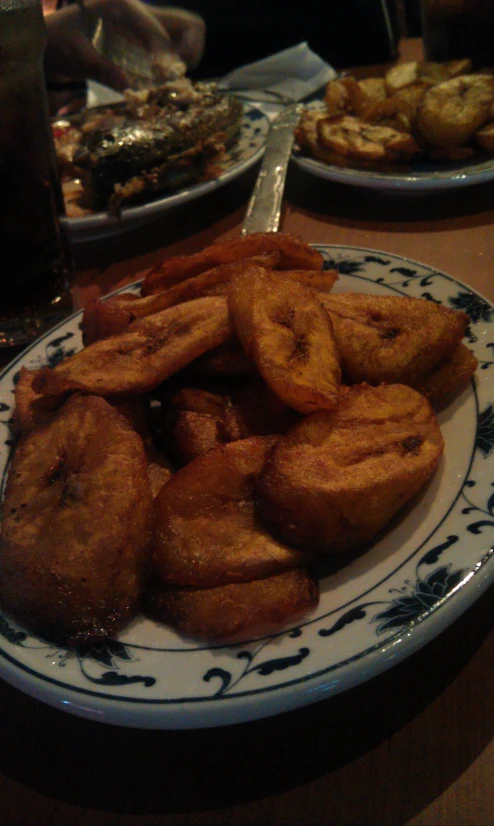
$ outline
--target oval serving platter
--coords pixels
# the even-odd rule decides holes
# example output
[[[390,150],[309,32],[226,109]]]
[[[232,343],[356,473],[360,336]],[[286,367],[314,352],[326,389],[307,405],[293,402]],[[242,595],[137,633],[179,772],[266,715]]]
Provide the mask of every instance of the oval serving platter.
[[[259,160],[263,154],[270,123],[266,114],[252,104],[244,103],[244,110],[239,141],[228,151],[226,159],[222,161],[220,174],[217,178],[192,185],[176,192],[164,194],[139,205],[124,207],[121,217],[111,216],[105,213],[88,214],[75,217],[66,217],[62,220],[72,241],[86,241],[119,233],[143,224],[172,209],[195,200],[235,179],[245,172]]]
[[[494,498],[491,490],[494,473],[494,320],[492,305],[466,285],[423,264],[390,254],[362,248],[321,246],[327,267],[340,271],[335,293],[351,291],[421,297],[467,312],[471,318],[466,342],[479,359],[479,369],[469,387],[438,415],[447,446],[439,470],[431,482],[367,552],[336,569],[320,569],[321,597],[319,607],[299,624],[278,629],[277,633],[235,644],[209,645],[186,639],[162,625],[138,617],[121,635],[98,645],[66,650],[37,638],[7,615],[0,614],[0,676],[22,691],[64,711],[101,722],[141,728],[180,729],[208,727],[250,721],[299,707],[330,697],[366,681],[412,654],[446,628],[481,595],[494,579]],[[31,369],[54,363],[81,348],[80,313],[41,338],[0,374],[0,472],[5,483],[12,442],[10,428],[15,380],[22,365]]]

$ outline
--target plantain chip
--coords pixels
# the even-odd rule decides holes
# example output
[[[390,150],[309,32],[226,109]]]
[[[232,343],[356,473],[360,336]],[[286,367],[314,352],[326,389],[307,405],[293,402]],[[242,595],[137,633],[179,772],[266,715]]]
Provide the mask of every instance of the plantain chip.
[[[194,254],[170,258],[147,273],[144,279],[142,290],[143,295],[153,294],[214,267],[224,264],[228,264],[238,260],[273,252],[279,252],[281,256],[279,269],[323,269],[323,256],[299,237],[287,233],[275,232],[267,233],[254,233],[217,242]]]
[[[488,119],[494,98],[494,76],[478,74],[473,74],[456,77],[431,87],[422,98],[417,111],[418,124],[427,141],[435,147],[455,147],[467,143]]]
[[[271,530],[284,541],[296,547],[328,554],[362,551],[390,521],[395,514],[419,491],[435,471],[443,450],[443,439],[432,406],[420,393],[403,385],[356,385],[349,388],[342,387],[337,411],[324,411],[307,417],[279,439],[268,459],[257,488],[257,501],[260,514]]]
[[[165,379],[205,352],[228,340],[234,332],[229,316],[226,299],[219,297],[208,297],[185,303],[132,323],[124,333],[97,341],[59,364],[54,368],[44,368],[38,372],[33,382],[36,392],[48,395],[58,395],[63,392],[77,390],[104,396],[127,393],[143,393],[156,387]]]
[[[419,387],[428,373],[441,361],[451,355],[464,336],[469,319],[466,314],[426,300],[402,296],[377,296],[354,293],[337,295],[321,295],[320,299],[331,316],[334,335],[340,357],[345,380],[349,383],[366,382],[375,386],[383,382],[408,384],[413,387]]]
[[[71,396],[50,421],[25,435],[17,447],[7,481],[0,539],[0,603],[2,608],[42,636],[70,645],[91,642],[118,631],[136,611],[143,577],[147,573],[152,535],[152,501],[142,440],[129,425],[124,417],[103,399],[90,396]]]
[[[248,356],[254,361],[267,384],[284,403],[302,413],[312,412],[317,409],[334,407],[337,402],[337,390],[341,380],[341,371],[329,316],[313,291],[297,283],[284,280],[281,275],[250,267],[231,281],[228,300],[238,336]]]
[[[253,437],[219,447],[193,460],[178,470],[169,483],[164,486],[155,501],[156,539],[153,555],[153,565],[155,573],[161,582],[175,586],[213,587],[231,582],[240,582],[263,578],[301,565],[308,558],[299,551],[290,548],[272,537],[257,517],[253,499],[255,482],[263,468],[267,454],[276,442],[276,437]]]
[[[209,640],[239,638],[254,631],[264,634],[288,622],[292,622],[317,606],[319,595],[318,583],[305,570],[296,569],[263,579],[239,583],[234,583],[207,589],[166,589],[158,585],[151,585],[144,598],[144,610],[153,619],[169,624],[184,634]]]

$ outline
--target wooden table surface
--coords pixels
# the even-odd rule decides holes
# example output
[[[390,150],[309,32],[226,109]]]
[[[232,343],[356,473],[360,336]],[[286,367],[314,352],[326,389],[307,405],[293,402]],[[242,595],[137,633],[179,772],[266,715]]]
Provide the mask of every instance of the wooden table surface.
[[[354,689],[314,705],[261,721],[215,729],[180,732],[133,730],[87,721],[46,706],[0,681],[0,824],[7,826],[155,826],[306,826],[489,826],[494,823],[494,671],[493,586],[465,614],[430,644],[394,668]],[[302,235],[309,242],[357,245],[407,256],[450,273],[494,301],[494,182],[425,196],[392,195],[324,182],[290,168],[281,229]],[[77,303],[121,285],[166,255],[196,251],[215,239],[238,235],[256,169],[234,183],[130,233],[113,236],[102,242],[75,245],[74,254],[78,272]],[[401,60],[418,53],[418,42],[403,43]]]

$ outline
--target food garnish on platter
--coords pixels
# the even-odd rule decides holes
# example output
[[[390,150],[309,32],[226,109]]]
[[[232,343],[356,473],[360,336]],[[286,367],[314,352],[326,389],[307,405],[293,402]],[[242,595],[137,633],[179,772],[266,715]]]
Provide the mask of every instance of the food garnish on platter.
[[[482,151],[492,153],[494,144],[490,136],[494,125],[494,77],[491,70],[474,73],[469,60],[454,60],[442,63],[416,61],[394,66],[381,78],[358,79],[346,75],[328,82],[321,106],[304,110],[295,133],[299,153],[327,164],[360,169],[397,171],[409,169],[421,161],[455,162],[473,158]]]
[[[463,340],[469,317],[426,299],[331,292],[338,273],[325,269],[322,255],[299,238],[283,233],[260,233],[216,243],[193,255],[168,259],[145,276],[140,295],[122,293],[90,304],[84,314],[85,348],[50,368],[22,371],[16,386],[16,433],[20,434],[7,482],[0,538],[0,607],[39,634],[51,636],[67,645],[98,642],[108,633],[116,633],[140,611],[186,635],[210,640],[229,639],[296,622],[318,603],[317,560],[365,552],[388,524],[434,476],[445,447],[434,409],[464,389],[478,366]]]
[[[243,107],[238,97],[221,93],[214,83],[194,82],[183,75],[156,86],[138,91],[126,90],[124,102],[85,109],[75,115],[55,120],[52,125],[56,152],[69,216],[77,213],[106,211],[117,216],[125,205],[141,203],[156,194],[176,191],[187,186],[217,177],[221,170],[219,164],[228,149],[233,146],[240,133]]]

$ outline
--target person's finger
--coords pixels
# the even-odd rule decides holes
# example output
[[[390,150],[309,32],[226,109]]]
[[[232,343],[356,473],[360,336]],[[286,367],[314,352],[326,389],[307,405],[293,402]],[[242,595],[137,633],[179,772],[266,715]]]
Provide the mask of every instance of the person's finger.
[[[204,53],[206,34],[206,25],[202,17],[194,13],[176,7],[166,7],[164,8],[155,8],[154,13],[161,24],[169,32],[174,46],[180,57],[185,61],[189,68],[193,68],[198,65]]]
[[[101,55],[87,40],[81,47],[79,59],[80,63],[84,68],[84,77],[110,87],[118,91],[122,91],[129,87],[129,80],[124,70],[108,58]]]
[[[121,0],[117,2],[113,0],[87,0],[86,8],[90,15],[99,16],[111,31],[112,27],[122,35],[135,42],[151,52],[157,52],[169,50],[171,46],[171,39],[169,33],[149,8],[139,0]]]

